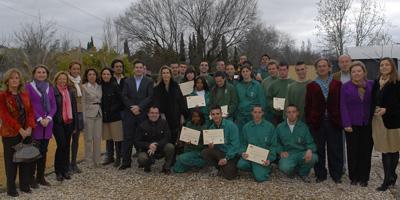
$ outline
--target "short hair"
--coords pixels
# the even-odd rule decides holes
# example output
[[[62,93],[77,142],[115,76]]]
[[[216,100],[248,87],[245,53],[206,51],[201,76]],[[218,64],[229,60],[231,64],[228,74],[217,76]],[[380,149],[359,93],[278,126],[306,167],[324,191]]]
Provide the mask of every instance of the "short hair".
[[[40,69],[40,68],[45,70],[47,74],[46,80],[48,80],[50,75],[50,74],[49,70],[47,66],[43,64],[40,64],[36,65],[32,71],[32,79],[34,79],[34,76],[37,70]]]
[[[214,73],[214,78],[219,77],[221,77],[225,79],[226,78],[226,74],[225,73],[221,71],[218,71]]]
[[[60,71],[56,73],[54,77],[54,78],[53,82],[55,86],[57,83],[56,83],[58,79],[61,75],[65,75],[67,78],[67,85],[69,85],[70,79],[68,73],[65,71]]]
[[[298,65],[304,65],[305,64],[304,61],[299,61],[296,63],[296,67]]]
[[[210,108],[210,112],[213,110],[220,110],[218,111],[222,112],[221,106],[219,105],[215,105]]]
[[[147,113],[149,113],[151,109],[157,109],[159,113],[160,111],[160,110],[159,106],[155,105],[153,105],[149,106],[149,108],[147,109]]]
[[[276,65],[278,67],[279,64],[278,61],[274,60],[270,60],[267,64],[268,66],[271,65]]]
[[[114,69],[114,65],[117,63],[121,63],[122,64],[122,68],[125,69],[125,66],[123,61],[119,59],[114,59],[111,64],[111,68]]]
[[[99,83],[99,75],[96,69],[94,68],[89,68],[85,70],[84,75],[82,79],[82,83],[84,84],[88,82],[88,78],[87,77],[89,72],[91,71],[95,72],[96,76],[96,82]]]
[[[271,57],[267,54],[263,54],[261,57],[261,58],[264,57],[268,57],[269,60],[270,58]]]
[[[279,67],[287,67],[285,68],[289,69],[289,64],[286,62],[283,61],[279,63]]]
[[[327,62],[329,67],[332,67],[332,65],[329,60],[330,59],[326,58],[323,57],[318,59],[314,62],[314,67],[317,68],[319,62],[322,61],[326,61]]]
[[[253,112],[255,108],[261,108],[262,111],[264,111],[263,107],[259,104],[256,104],[252,106],[252,110]]]
[[[77,64],[77,66],[78,64],[80,68],[82,68],[82,64],[78,61],[73,61],[69,63],[69,69],[71,69],[73,65]]]
[[[286,108],[286,110],[290,107],[296,108],[296,111],[300,110],[297,108],[299,107],[294,104],[289,104]]]
[[[17,74],[18,75],[20,79],[18,88],[17,89],[18,92],[22,92],[24,89],[24,82],[21,71],[16,68],[11,68],[5,72],[3,76],[4,90],[7,91],[8,89],[8,82],[9,80],[13,74]]]
[[[133,64],[134,67],[136,64],[142,64],[144,66],[145,65],[143,61],[140,60],[136,60]]]

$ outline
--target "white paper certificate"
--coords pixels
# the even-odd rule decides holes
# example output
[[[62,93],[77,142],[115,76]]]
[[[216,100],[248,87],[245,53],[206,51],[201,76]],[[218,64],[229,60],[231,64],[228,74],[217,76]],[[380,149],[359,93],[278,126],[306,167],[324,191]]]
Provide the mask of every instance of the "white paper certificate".
[[[284,110],[285,102],[285,98],[280,98],[274,97],[273,100],[273,108],[277,110]]]
[[[225,106],[221,106],[222,113],[222,117],[227,117],[229,115],[228,110],[228,105],[223,105]]]
[[[180,83],[179,86],[184,97],[185,96],[186,96],[192,93],[193,92],[194,82],[195,81],[187,81],[189,82]]]
[[[246,151],[246,155],[247,153],[248,155],[247,161],[248,160],[264,165],[263,160],[265,161],[267,159],[269,152],[269,150],[255,146],[256,145],[249,144]]]
[[[187,99],[187,106],[190,110],[190,108],[198,107],[202,107],[206,106],[205,100],[204,96],[190,96],[186,97]]]
[[[211,129],[207,130],[203,130],[203,140],[205,145],[207,145],[211,143],[216,144],[224,144],[224,133],[223,129]]]
[[[196,130],[185,127],[182,127],[181,133],[180,136],[180,141],[186,142],[190,143],[194,145],[198,145],[201,132]]]

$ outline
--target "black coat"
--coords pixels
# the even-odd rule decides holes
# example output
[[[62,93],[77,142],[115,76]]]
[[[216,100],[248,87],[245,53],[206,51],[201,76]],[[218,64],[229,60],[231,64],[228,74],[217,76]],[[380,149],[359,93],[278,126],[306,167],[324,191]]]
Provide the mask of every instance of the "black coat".
[[[380,90],[379,78],[375,82],[372,92],[372,106],[371,111],[372,111],[371,115],[372,117],[377,105],[382,108],[386,108],[386,113],[382,116],[384,124],[387,129],[395,129],[400,128],[400,80],[395,83],[388,83]]]
[[[160,113],[165,114],[166,119],[171,130],[176,129],[180,127],[180,116],[182,115],[187,116],[188,111],[187,109],[186,102],[183,96],[179,86],[175,81],[171,81],[168,91],[167,91],[163,82],[160,82],[154,89],[153,104],[160,108]]]
[[[123,104],[124,102],[125,109],[127,113],[133,115],[130,110],[132,105],[138,105],[140,108],[140,112],[143,114],[147,112],[148,107],[152,100],[153,94],[153,80],[145,76],[144,75],[139,87],[137,91],[136,86],[136,84],[135,77],[128,78],[123,80],[122,98]]]
[[[121,112],[123,109],[123,105],[121,95],[121,90],[116,80],[115,79],[111,79],[111,81],[107,83],[104,82],[101,84],[102,88],[102,94],[101,105],[103,121],[107,123],[121,120]]]
[[[141,123],[137,129],[136,135],[134,140],[137,147],[142,151],[147,151],[150,144],[155,142],[158,143],[158,147],[156,148],[161,151],[168,142],[170,138],[170,129],[169,129],[167,121],[160,118],[155,122],[153,122],[149,120],[145,120],[145,121]]]
[[[62,95],[59,90],[57,86],[54,86],[54,92],[56,103],[57,109],[55,115],[53,116],[53,120],[55,125],[62,125],[64,124],[62,116],[62,106],[63,100]],[[68,88],[68,92],[69,92],[72,110],[73,118],[73,128],[74,130],[78,130],[79,121],[77,113],[77,103],[75,95],[73,88],[69,87]]]

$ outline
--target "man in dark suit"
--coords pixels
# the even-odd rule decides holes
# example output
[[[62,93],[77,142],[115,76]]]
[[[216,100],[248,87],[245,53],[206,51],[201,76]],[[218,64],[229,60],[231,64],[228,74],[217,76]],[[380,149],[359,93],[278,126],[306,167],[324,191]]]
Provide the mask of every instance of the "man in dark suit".
[[[145,114],[152,99],[153,93],[153,80],[144,75],[144,63],[141,61],[135,61],[134,64],[134,71],[135,75],[130,78],[125,80],[122,93],[122,99],[125,106],[123,117],[124,140],[122,146],[122,155],[123,157],[122,164],[119,169],[122,170],[131,167],[131,158],[132,150],[134,143],[134,138],[136,134],[136,130],[140,123],[145,120]],[[135,148],[138,153],[138,150],[136,146]]]

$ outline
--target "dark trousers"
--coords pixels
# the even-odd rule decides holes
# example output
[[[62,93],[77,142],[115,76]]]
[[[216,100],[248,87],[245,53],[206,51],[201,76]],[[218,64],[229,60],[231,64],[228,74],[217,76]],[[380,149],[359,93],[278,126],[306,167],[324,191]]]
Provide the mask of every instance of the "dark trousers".
[[[337,180],[341,179],[342,174],[343,170],[343,144],[342,131],[339,129],[332,126],[331,121],[326,119],[322,121],[320,128],[317,132],[313,132],[313,137],[317,147],[318,161],[314,166],[315,175],[319,179],[327,179],[326,158],[326,152],[328,157],[328,163],[329,173],[333,180]]]
[[[25,190],[29,189],[29,183],[31,175],[32,170],[31,172],[32,163],[14,163],[13,160],[13,155],[15,151],[12,147],[22,141],[22,137],[18,134],[17,136],[13,137],[2,137],[5,168],[5,173],[7,180],[7,191],[10,192],[15,192],[16,190],[16,186],[15,181],[17,173],[17,168],[19,171],[19,181],[20,189]]]
[[[283,123],[283,118],[282,114],[273,114],[272,121],[272,123],[276,126],[280,124],[282,121]]]
[[[371,160],[373,144],[372,135],[372,130],[370,125],[365,126],[352,126],[353,132],[350,133],[346,132],[347,156],[348,167],[349,173],[349,177],[351,181],[360,181],[365,182],[369,180],[371,165]]]
[[[207,148],[203,150],[202,149],[201,155],[209,164],[216,167],[224,178],[230,180],[234,179],[237,175],[238,174],[237,163],[239,159],[239,157],[231,158],[233,159],[228,160],[227,164],[223,166],[219,166],[218,164],[219,160],[224,158],[226,157],[225,153],[214,147],[215,148]]]
[[[122,142],[115,142],[112,140],[107,140],[106,143],[106,153],[107,159],[114,159],[114,151],[115,153],[116,159],[121,159],[122,155]]]
[[[153,156],[148,156],[150,155],[146,152],[141,152],[138,154],[138,158],[137,160],[139,165],[141,165],[145,167],[149,167],[154,163],[154,159],[160,159],[164,157],[165,157],[165,162],[163,166],[163,168],[168,169],[170,169],[172,164],[173,159],[175,152],[175,148],[173,144],[169,143],[167,143],[162,149],[158,150],[157,148],[157,150]]]
[[[57,148],[55,154],[55,158],[54,163],[55,173],[58,174],[67,173],[69,170],[69,159],[70,145],[73,128],[72,124],[54,124],[53,129],[53,134],[55,138],[57,144]]]
[[[46,161],[48,146],[49,140],[47,139],[41,139],[39,140],[35,140],[36,145],[38,148],[40,152],[42,157],[37,160],[37,161],[33,163],[32,172],[32,177],[33,179],[36,171],[36,179],[40,180],[44,178],[44,174],[46,165]]]
[[[71,151],[71,159],[69,164],[72,166],[76,166],[77,160],[77,156],[79,145],[80,130],[81,131],[82,131],[84,127],[83,117],[83,113],[82,112],[78,112],[78,119],[79,125],[77,133],[73,134],[72,133]]]
[[[396,169],[398,164],[399,158],[399,152],[395,152],[391,153],[382,153],[382,159],[384,174],[384,180],[383,184],[390,185],[394,185],[396,182],[397,178]]]
[[[123,116],[122,122],[123,124],[123,132],[124,140],[122,144],[122,155],[123,159],[122,161],[122,165],[131,165],[131,160],[132,150],[134,146],[134,139],[136,134],[136,130],[140,123],[144,121],[146,115],[142,112],[139,116],[134,116],[131,112],[131,111],[126,110]],[[135,145],[136,152],[139,152],[139,150]]]

